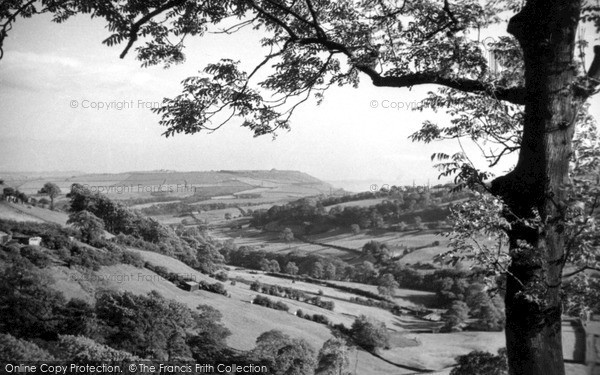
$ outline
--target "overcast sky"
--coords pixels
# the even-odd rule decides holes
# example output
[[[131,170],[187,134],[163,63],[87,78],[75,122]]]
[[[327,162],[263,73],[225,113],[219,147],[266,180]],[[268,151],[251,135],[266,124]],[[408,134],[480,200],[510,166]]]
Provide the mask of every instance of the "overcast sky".
[[[291,169],[303,171],[325,180],[361,180],[367,182],[398,184],[435,182],[437,175],[430,160],[432,152],[455,152],[460,148],[456,142],[437,143],[432,145],[413,144],[407,138],[426,119],[444,121],[443,115],[385,108],[393,102],[419,102],[433,86],[399,89],[374,88],[363,76],[360,88],[336,88],[327,93],[324,103],[320,107],[308,102],[295,113],[291,132],[283,132],[274,140],[269,136],[256,138],[236,120],[212,134],[182,135],[166,139],[160,135],[165,130],[158,125],[159,117],[145,108],[161,101],[164,96],[176,96],[180,91],[180,81],[223,57],[240,59],[248,69],[262,57],[257,42],[259,35],[247,31],[237,36],[208,35],[202,39],[189,40],[186,50],[187,62],[166,70],[159,67],[141,68],[133,53],[122,60],[118,57],[122,47],[106,47],[100,42],[109,35],[101,21],[78,17],[62,25],[52,24],[46,16],[27,20],[19,19],[5,41],[5,57],[0,63],[0,171],[51,171],[116,172],[165,169],[184,171],[230,169]],[[130,108],[97,110],[89,107],[101,102],[128,102]],[[481,169],[485,166],[473,148],[469,148],[472,157]],[[597,99],[592,111],[598,119],[600,112]],[[513,161],[508,161],[500,168],[507,169]],[[372,108],[372,102],[378,103],[378,108]]]

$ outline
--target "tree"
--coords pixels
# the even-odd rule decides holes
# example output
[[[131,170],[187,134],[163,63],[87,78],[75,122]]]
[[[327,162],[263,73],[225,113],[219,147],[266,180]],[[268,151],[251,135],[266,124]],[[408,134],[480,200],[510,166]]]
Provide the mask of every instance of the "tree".
[[[311,274],[314,278],[319,279],[323,277],[324,269],[323,265],[322,263],[317,261],[317,262],[314,263],[312,269]]]
[[[419,230],[421,230],[425,229],[425,227],[420,216],[415,216],[414,218],[415,228]]]
[[[448,332],[461,331],[465,327],[467,319],[469,318],[469,312],[470,310],[468,306],[465,302],[459,300],[455,300],[450,307],[443,317],[445,321],[444,330]]]
[[[14,188],[10,187],[6,187],[4,188],[3,189],[3,196],[6,197],[14,196],[16,191],[15,190]]]
[[[506,349],[500,349],[497,356],[491,353],[479,351],[474,351],[468,354],[457,357],[457,366],[452,369],[449,375],[477,375],[481,374],[490,375],[507,375],[507,354]]]
[[[189,332],[204,333],[215,333],[222,336],[226,331],[219,329],[218,321],[211,320],[216,316],[209,310],[201,310],[204,314],[193,311],[185,305],[175,301],[163,298],[158,292],[152,291],[146,296],[133,294],[129,292],[122,293],[111,291],[106,291],[99,296],[96,303],[96,313],[103,329],[105,342],[113,348],[126,351],[144,358],[148,357],[160,360],[190,359],[193,355],[187,342]],[[221,336],[214,338],[209,336],[200,340],[211,342],[218,341]]]
[[[364,261],[364,262],[360,264],[355,267],[355,276],[359,282],[366,283],[372,283],[377,276],[378,272],[373,263],[368,261]]]
[[[285,227],[280,234],[280,239],[288,243],[294,240],[294,235],[293,231],[289,228]]]
[[[297,274],[299,269],[297,265],[293,262],[288,262],[285,267],[285,272],[291,275],[295,275]]]
[[[314,375],[350,375],[352,372],[348,369],[350,362],[348,348],[345,341],[339,338],[334,337],[325,342],[319,352],[317,368]]]
[[[293,339],[280,331],[276,330],[272,330],[262,334],[257,338],[255,347],[252,354],[257,360],[267,365],[274,374],[279,375],[312,375],[316,366],[316,361],[314,349],[304,339]]]
[[[271,266],[271,265],[268,259],[264,258],[262,258],[259,263],[261,271],[270,272]]]
[[[63,335],[59,337],[58,347],[60,348],[63,359],[77,363],[96,362],[117,362],[138,360],[140,359],[124,351],[114,349],[109,346],[101,344],[87,337],[82,336]]]
[[[47,287],[51,283],[48,275],[38,272],[31,267],[31,263],[17,259],[0,275],[0,302],[3,307],[0,311],[0,332],[7,333],[19,338],[51,337],[57,330],[57,322],[53,319],[58,313],[60,307],[66,303],[64,295]]]
[[[337,269],[336,265],[332,262],[328,262],[325,267],[324,270],[324,278],[328,280],[334,280],[336,279]]]
[[[389,333],[384,323],[361,314],[353,323],[351,329],[351,335],[355,342],[366,350],[372,352],[374,352],[381,348],[389,348],[389,339],[390,341]]]
[[[386,244],[383,244],[377,241],[373,240],[367,243],[363,246],[362,251],[365,255],[371,255],[375,260],[376,264],[381,265],[385,264],[391,258],[391,254]]]
[[[54,208],[54,200],[61,192],[61,190],[58,185],[55,184],[50,182],[48,182],[44,184],[44,186],[39,190],[38,194],[47,194],[50,199],[50,209],[53,210]]]
[[[16,18],[51,12],[54,20],[61,23],[78,12],[104,18],[112,34],[104,41],[109,46],[126,43],[120,57],[125,56],[142,35],[145,43],[135,50],[144,66],[162,64],[166,66],[184,61],[184,38],[203,34],[209,24],[236,17],[242,21],[225,31],[232,34],[250,26],[264,31],[266,35],[260,42],[270,51],[251,73],[241,72],[237,62],[227,59],[208,65],[203,76],[184,80],[184,93],[166,101],[156,112],[161,115],[166,136],[212,131],[224,122],[218,116],[227,110],[226,120],[235,115],[243,118],[242,124],[258,136],[289,128],[290,118],[297,106],[313,94],[320,103],[328,88],[335,85],[358,85],[361,75],[366,77],[377,87],[402,88],[425,84],[436,84],[445,87],[446,100],[487,100],[494,105],[505,107],[520,144],[516,149],[507,142],[507,152],[519,150],[519,159],[514,171],[491,182],[490,192],[505,201],[511,263],[506,271],[507,355],[511,374],[546,375],[564,374],[560,329],[560,291],[566,236],[564,232],[566,189],[575,118],[583,103],[596,92],[600,75],[600,45],[594,48],[596,57],[585,75],[575,61],[576,33],[580,20],[593,22],[596,29],[600,29],[600,17],[596,6],[580,1],[557,0],[483,1],[362,2],[358,3],[308,0],[289,3],[268,0],[226,1],[208,6],[194,1],[128,2],[116,6],[111,2],[95,2],[42,1],[47,6],[35,7],[30,1],[18,0],[1,4],[0,58],[4,55],[1,46]],[[511,16],[507,29],[509,36],[502,36],[494,46],[495,61],[508,69],[499,72],[488,65],[483,44],[468,31],[485,29],[503,22],[506,14]],[[458,170],[464,179],[471,181],[485,177],[461,161]],[[538,227],[533,230],[528,224],[539,217]],[[269,74],[256,74],[260,69],[273,68]],[[443,131],[430,126],[434,133],[444,135]],[[255,84],[258,76],[269,77]]]
[[[34,362],[35,361],[53,361],[56,359],[45,350],[33,343],[26,340],[16,338],[10,334],[0,333],[0,360],[6,363],[22,361]]]
[[[396,289],[399,285],[395,279],[392,274],[386,273],[379,278],[378,283],[377,289],[379,294],[385,296],[393,297]]]
[[[274,259],[269,262],[269,268],[270,272],[279,273],[280,271],[280,266],[277,260]]]
[[[80,230],[84,241],[90,243],[98,239],[102,234],[104,230],[104,224],[103,220],[99,218],[92,213],[86,210],[75,212],[70,214],[67,223]]]
[[[355,235],[360,234],[360,232],[361,230],[359,225],[357,224],[353,224],[350,226],[351,232]]]

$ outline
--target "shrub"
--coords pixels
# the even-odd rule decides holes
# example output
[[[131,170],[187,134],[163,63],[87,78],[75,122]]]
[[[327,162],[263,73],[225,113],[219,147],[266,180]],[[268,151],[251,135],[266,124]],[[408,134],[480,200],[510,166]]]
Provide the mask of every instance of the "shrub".
[[[262,288],[262,286],[260,282],[258,281],[254,281],[250,286],[250,288],[252,291],[261,292]]]
[[[280,301],[279,301],[275,303],[273,308],[279,310],[285,311],[289,311],[289,306],[284,303]]]
[[[136,252],[130,251],[125,249],[122,253],[122,262],[126,264],[132,265],[135,267],[139,268],[143,268],[145,264],[145,263],[141,255]]]
[[[199,284],[200,289],[210,292],[223,295],[227,295],[227,293],[226,289],[223,284],[219,282],[211,284],[209,284],[203,281],[202,280]]]
[[[488,352],[478,351],[473,351],[468,354],[457,357],[457,366],[450,371],[450,375],[476,375],[480,374],[493,375],[504,375],[508,374],[507,358],[506,353],[506,349],[504,347],[498,351],[498,356]]]
[[[326,325],[329,325],[330,322],[328,318],[325,316],[321,314],[316,314],[312,316],[312,319],[314,322]]]
[[[215,275],[215,278],[220,281],[224,282],[228,280],[228,275],[223,270]]]
[[[32,246],[26,246],[20,249],[20,255],[32,262],[36,266],[40,268],[44,268],[50,265],[52,262],[51,258],[40,249],[40,248]]]
[[[114,349],[106,345],[101,344],[89,338],[82,336],[75,336],[65,335],[59,337],[59,347],[66,360],[80,362],[98,361],[109,362],[115,362],[136,360],[138,358],[127,352]]]

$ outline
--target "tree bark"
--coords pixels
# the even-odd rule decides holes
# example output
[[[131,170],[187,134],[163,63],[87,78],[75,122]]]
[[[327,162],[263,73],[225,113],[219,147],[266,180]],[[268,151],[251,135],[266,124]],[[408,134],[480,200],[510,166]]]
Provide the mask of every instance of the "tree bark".
[[[493,181],[492,191],[503,198],[507,206],[506,216],[513,225],[509,234],[512,263],[508,270],[505,301],[506,309],[506,338],[510,375],[564,375],[561,329],[560,285],[564,254],[563,205],[565,194],[562,188],[568,181],[568,172],[575,118],[581,103],[575,92],[576,69],[573,60],[576,33],[581,7],[581,1],[555,0],[530,0],[520,12],[511,19],[507,30],[518,39],[523,52],[525,68],[525,113],[522,145],[517,165],[512,172]]]

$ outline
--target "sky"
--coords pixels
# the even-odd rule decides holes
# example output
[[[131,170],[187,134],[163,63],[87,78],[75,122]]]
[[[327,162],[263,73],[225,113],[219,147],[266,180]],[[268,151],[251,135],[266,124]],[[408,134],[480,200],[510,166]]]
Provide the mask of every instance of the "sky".
[[[165,139],[157,116],[148,109],[159,104],[163,98],[180,94],[180,81],[199,72],[206,64],[226,57],[242,61],[242,66],[249,70],[260,61],[259,33],[245,31],[236,36],[213,34],[187,40],[186,63],[166,69],[161,67],[141,68],[133,53],[119,60],[122,46],[106,47],[100,43],[109,35],[102,22],[79,16],[63,24],[52,23],[45,15],[30,19],[18,19],[5,42],[5,56],[0,62],[0,171],[77,171],[93,173],[161,170],[193,171],[229,169],[263,169],[300,170],[323,180],[336,182],[340,186],[351,181],[365,184],[364,191],[372,184],[436,184],[438,175],[429,156],[435,152],[453,153],[461,150],[455,140],[427,145],[411,143],[408,136],[419,129],[424,120],[443,122],[449,119],[441,113],[411,111],[406,107],[415,105],[436,86],[422,86],[411,89],[375,88],[364,76],[358,89],[347,87],[330,89],[320,107],[309,101],[299,108],[293,118],[291,132],[280,132],[275,139],[268,135],[257,138],[236,119],[212,134],[180,135]],[[482,170],[486,166],[475,147],[465,145],[470,157]],[[507,171],[516,159],[510,157],[495,170],[498,174]],[[594,101],[591,113],[600,118],[600,104]]]

